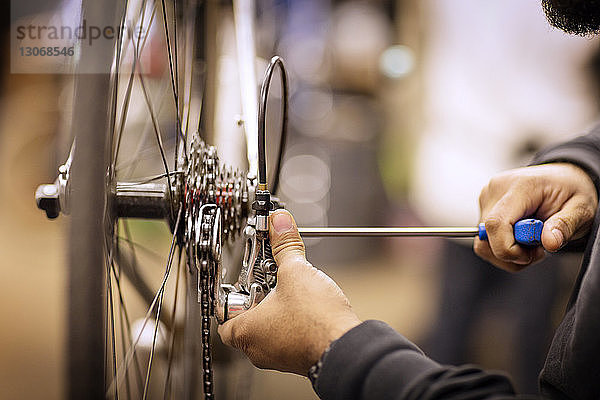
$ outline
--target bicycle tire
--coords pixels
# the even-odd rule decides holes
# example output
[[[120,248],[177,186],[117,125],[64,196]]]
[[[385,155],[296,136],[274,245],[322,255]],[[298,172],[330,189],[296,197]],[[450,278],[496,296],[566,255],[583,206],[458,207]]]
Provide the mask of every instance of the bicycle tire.
[[[72,181],[73,189],[69,239],[68,276],[68,288],[69,308],[68,312],[67,395],[69,399],[101,399],[105,397],[104,368],[104,283],[105,279],[103,245],[98,243],[98,232],[102,236],[104,231],[103,218],[105,195],[104,178],[105,174],[106,134],[108,127],[108,101],[110,78],[108,74],[81,74],[76,77],[75,95],[78,100],[74,105],[73,132],[77,132],[77,149],[74,154]],[[113,46],[101,45],[93,49],[85,44],[81,48],[81,70],[91,67],[110,70],[106,60],[112,60]],[[117,0],[110,0],[102,3],[89,0],[83,0],[84,17],[114,24]]]

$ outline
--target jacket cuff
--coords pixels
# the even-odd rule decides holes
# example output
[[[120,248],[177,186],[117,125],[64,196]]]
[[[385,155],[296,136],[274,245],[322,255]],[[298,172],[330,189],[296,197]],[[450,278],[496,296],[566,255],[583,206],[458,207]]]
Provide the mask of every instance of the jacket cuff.
[[[379,361],[387,355],[393,352],[401,352],[404,366],[400,374],[396,375],[393,379],[402,381],[405,387],[416,378],[426,372],[440,367],[440,365],[423,354],[419,348],[382,321],[369,320],[364,322],[350,330],[337,340],[331,343],[327,356],[323,359],[319,375],[314,385],[315,390],[321,399],[328,400],[338,399],[349,400],[361,398],[364,383]]]

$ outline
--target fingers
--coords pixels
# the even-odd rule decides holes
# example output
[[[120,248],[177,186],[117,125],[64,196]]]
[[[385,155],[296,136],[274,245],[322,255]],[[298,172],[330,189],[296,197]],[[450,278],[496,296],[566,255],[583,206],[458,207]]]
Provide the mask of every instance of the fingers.
[[[574,196],[563,205],[562,209],[553,215],[545,221],[542,233],[542,245],[549,251],[557,251],[571,240],[577,238],[578,233],[586,231],[594,217],[594,209],[591,208],[590,202],[580,196]]]
[[[532,201],[532,196],[527,193],[527,187],[520,187],[512,190],[505,194],[482,219],[485,224],[488,237],[488,242],[484,247],[483,243],[476,245],[475,250],[485,252],[485,248],[489,248],[492,253],[494,258],[501,262],[520,265],[530,265],[534,260],[534,255],[530,249],[520,245],[515,241],[514,234],[514,224],[521,218],[534,212],[535,208]]]
[[[218,326],[218,332],[223,343],[227,345],[241,350],[242,351],[246,351],[248,341],[247,339],[246,328],[248,324],[247,317],[247,313],[243,313],[229,320]]]
[[[514,224],[525,216],[533,214],[542,200],[539,191],[535,189],[537,185],[535,180],[528,180],[512,186],[509,190],[497,197],[498,193],[492,193],[499,188],[485,188],[480,197],[480,205],[482,209],[482,221],[485,225],[488,237],[488,241],[474,240],[474,250],[479,256],[498,267],[511,272],[516,272],[544,257],[544,251],[542,247],[532,248],[522,246],[516,242],[514,235]],[[504,186],[491,184],[490,186]],[[489,204],[491,208],[485,206]]]
[[[253,364],[260,368],[264,368],[269,364],[266,362],[267,352],[259,350],[266,345],[260,341],[264,336],[261,324],[256,322],[256,315],[250,310],[218,326],[218,332],[223,343],[239,350],[246,354]]]
[[[297,272],[302,271],[298,264],[306,265],[308,270],[311,266],[306,262],[304,245],[292,216],[288,211],[278,210],[269,217],[269,226],[270,241],[274,258],[279,267],[278,276],[279,284],[284,282],[286,276],[290,276],[287,271]],[[241,350],[247,354],[257,366],[261,363],[258,357],[253,357],[252,343],[256,342],[256,327],[264,323],[257,323],[257,309],[266,305],[267,301],[272,292],[257,307],[247,311],[224,323],[217,328],[223,343]]]
[[[301,238],[294,220],[290,213],[285,210],[277,210],[269,217],[270,225],[270,241],[274,258],[280,268],[290,262],[296,260],[300,260],[305,261],[305,249],[304,244]]]
[[[495,256],[488,242],[480,240],[476,238],[474,242],[474,250],[477,255],[494,265],[509,272],[518,272],[527,266],[536,262],[545,257],[545,253],[542,247],[530,248],[523,248],[527,252],[526,261],[520,261],[519,263],[512,261],[504,261]]]
[[[233,324],[232,320],[229,320],[218,326],[217,330],[222,342],[227,345],[233,347],[233,338],[232,334]]]

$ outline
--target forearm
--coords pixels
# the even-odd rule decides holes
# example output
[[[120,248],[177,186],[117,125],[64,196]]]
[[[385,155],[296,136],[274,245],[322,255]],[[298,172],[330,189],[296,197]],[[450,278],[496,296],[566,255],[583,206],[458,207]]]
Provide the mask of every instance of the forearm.
[[[493,398],[500,395],[504,397],[515,395],[511,385],[505,376],[468,366],[458,367],[443,366],[425,356],[415,345],[381,321],[367,321],[348,332],[332,344],[331,348],[324,360],[323,365],[315,384],[316,393],[324,400],[417,399],[437,399],[443,394],[444,398],[470,398],[470,393],[482,399]]]

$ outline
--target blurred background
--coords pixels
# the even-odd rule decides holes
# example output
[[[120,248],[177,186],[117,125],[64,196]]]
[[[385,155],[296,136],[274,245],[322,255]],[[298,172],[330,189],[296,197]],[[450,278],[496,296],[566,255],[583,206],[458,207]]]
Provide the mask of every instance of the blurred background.
[[[290,73],[290,116],[289,139],[281,175],[280,195],[301,226],[360,226],[477,225],[479,191],[495,172],[524,165],[540,148],[582,133],[595,121],[598,111],[600,66],[597,40],[568,36],[548,26],[538,0],[404,0],[338,1],[316,0],[256,0],[257,54],[264,60],[277,53],[284,58]],[[334,278],[346,293],[361,319],[383,319],[442,363],[473,363],[510,372],[518,389],[532,394],[554,327],[561,318],[578,266],[578,254],[555,256],[515,276],[494,269],[472,255],[470,240],[398,239],[332,239],[307,241],[309,260]],[[55,180],[57,167],[65,160],[64,120],[70,100],[68,75],[10,73],[10,11],[4,2],[2,32],[2,83],[0,89],[0,236],[2,307],[3,322],[0,334],[0,397],[8,399],[62,399],[67,307],[66,260],[68,217],[49,222],[33,201],[37,185]],[[316,399],[308,381],[300,376],[251,369],[250,399]],[[56,15],[71,6],[56,0],[43,9],[28,10],[29,15]],[[231,40],[231,25],[223,24],[219,40]],[[151,228],[145,234],[162,238],[166,230]],[[234,114],[223,114],[223,124],[235,124]],[[227,69],[228,53],[222,53],[221,66]],[[225,101],[225,109],[240,108]]]

